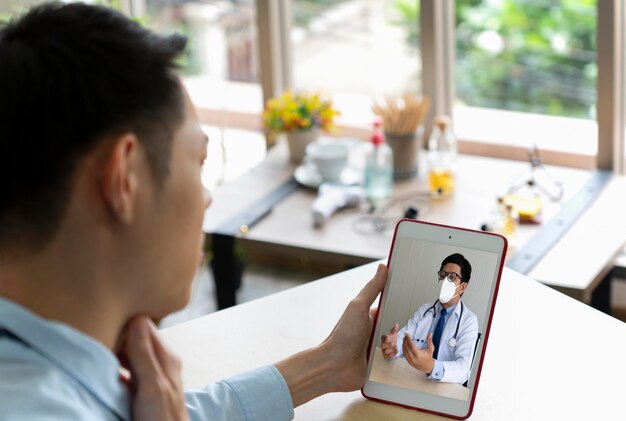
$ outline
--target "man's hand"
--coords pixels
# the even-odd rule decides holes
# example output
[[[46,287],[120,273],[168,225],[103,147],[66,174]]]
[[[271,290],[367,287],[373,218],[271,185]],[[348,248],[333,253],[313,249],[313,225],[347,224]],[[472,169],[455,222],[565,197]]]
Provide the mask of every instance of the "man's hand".
[[[332,361],[337,365],[339,377],[337,391],[349,391],[359,389],[364,383],[367,366],[367,347],[373,327],[373,318],[368,310],[384,286],[388,275],[387,266],[380,264],[374,277],[349,304],[331,334],[321,346],[326,348]]]
[[[186,408],[181,377],[181,361],[171,353],[158,338],[156,329],[152,321],[143,316],[137,316],[129,322],[124,343],[120,352],[120,358],[131,374],[130,385],[133,400],[132,407],[134,420],[147,420],[170,421],[188,420],[188,413]]]
[[[427,348],[422,350],[419,349],[413,342],[411,338],[408,334],[405,334],[402,346],[405,359],[413,367],[427,374],[431,373],[434,367],[434,363],[433,354],[435,349],[432,340],[432,334],[429,334],[427,340]]]
[[[397,347],[397,339],[398,325],[396,322],[388,334],[381,336],[381,347],[384,359],[390,359],[394,357],[398,352]]]
[[[370,312],[370,307],[386,283],[388,272],[386,266],[381,264],[372,280],[367,283],[361,291],[349,304],[328,338],[319,346],[310,350],[302,352],[275,364],[287,382],[291,395],[294,407],[302,404],[320,395],[331,392],[356,390],[364,384],[367,365],[367,347],[373,326],[373,318]]]

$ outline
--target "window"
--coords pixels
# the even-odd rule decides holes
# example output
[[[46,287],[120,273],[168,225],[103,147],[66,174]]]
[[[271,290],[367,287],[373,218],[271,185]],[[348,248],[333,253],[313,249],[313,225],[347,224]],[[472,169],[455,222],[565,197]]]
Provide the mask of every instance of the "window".
[[[468,141],[465,149],[486,150],[477,145],[483,143],[500,146],[500,153],[509,154],[517,148],[519,152],[535,144],[548,152],[561,152],[557,163],[588,167],[594,167],[597,150],[596,99],[597,66],[596,58],[597,0],[456,0],[454,13],[456,32],[456,55],[455,72],[456,94],[455,112],[459,136]]]
[[[231,126],[252,129],[259,129],[258,116],[262,109],[263,104],[259,79],[260,75],[257,46],[256,4],[254,0],[241,0],[236,2],[215,0],[182,2],[173,0],[146,0],[138,3],[133,13],[143,24],[160,33],[178,32],[187,36],[189,41],[187,53],[181,60],[183,78],[194,103],[199,107],[200,118],[203,122],[221,127]]]
[[[299,90],[325,91],[331,94],[342,114],[340,124],[368,127],[373,116],[370,111],[371,97],[421,91],[421,70],[419,46],[419,0],[292,0],[292,24],[291,35],[293,86]]]
[[[193,102],[198,109],[200,120],[207,125],[202,128],[210,139],[208,157],[203,169],[202,178],[205,186],[212,189],[224,182],[234,179],[257,164],[265,155],[265,143],[259,130],[259,118],[263,105],[261,88],[259,83],[260,69],[258,61],[256,4],[254,0],[225,1],[215,0],[182,2],[175,0],[146,0],[141,9],[133,12],[145,25],[160,33],[178,32],[188,36],[188,47],[181,63],[184,82]]]
[[[205,124],[259,130],[263,99],[289,87],[330,92],[343,114],[339,122],[344,135],[367,136],[372,115],[370,108],[372,98],[408,92],[429,93],[435,112],[452,114],[462,152],[525,159],[526,149],[536,143],[544,152],[547,162],[590,168],[598,162],[601,167],[623,168],[626,132],[614,128],[624,127],[626,94],[623,55],[625,49],[626,7],[621,0],[252,0],[220,1],[129,0],[124,2],[144,24],[159,31],[181,30],[190,37],[189,54],[184,58],[185,82]],[[0,2],[0,15],[7,15],[38,1]],[[260,55],[259,49],[265,42],[272,45]],[[263,68],[262,60],[274,61]]]
[[[457,54],[455,79],[458,102],[465,105],[595,120],[597,74],[595,40],[596,30],[596,0],[555,1],[535,0],[504,0],[492,1],[456,0],[456,42]]]
[[[227,2],[229,1],[188,2],[153,0],[145,0],[145,12],[139,16],[145,24],[158,32],[178,32],[186,35],[190,39],[187,54],[182,63],[184,74],[192,76],[205,76],[224,81],[247,82],[253,83],[258,82],[258,71],[256,47],[256,7],[253,1]]]
[[[13,16],[23,13],[31,7],[40,4],[44,3],[50,0],[0,0],[0,20],[4,20]]]
[[[343,122],[347,126],[363,124],[372,97],[395,94],[407,90],[420,93],[422,85],[434,101],[435,113],[452,113],[462,152],[526,160],[528,147],[538,145],[546,162],[589,168],[595,167],[598,150],[597,100],[600,94],[596,89],[598,74],[596,35],[598,28],[598,10],[616,7],[613,0],[573,0],[373,0],[291,0],[293,27],[291,31],[293,86],[298,89],[321,89],[332,93],[338,104],[350,95],[357,99],[342,106],[353,118]]]
[[[418,2],[414,0],[293,0],[292,40],[294,84],[297,89],[320,90],[376,95],[419,90],[420,70],[418,42]]]

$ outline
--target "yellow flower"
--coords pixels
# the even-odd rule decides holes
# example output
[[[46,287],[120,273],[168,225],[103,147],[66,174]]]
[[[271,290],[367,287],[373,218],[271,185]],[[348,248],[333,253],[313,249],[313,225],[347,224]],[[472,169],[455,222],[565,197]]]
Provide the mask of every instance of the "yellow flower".
[[[268,100],[267,107],[269,109],[275,109],[279,107],[280,105],[280,100],[276,98],[272,98]]]
[[[272,98],[267,101],[265,109],[262,116],[264,127],[269,130],[273,135],[281,132],[300,129],[305,130],[314,127],[319,127],[324,130],[328,130],[333,128],[333,121],[335,116],[339,115],[338,111],[333,108],[332,101],[317,93],[310,93],[302,92],[296,94],[290,91],[286,91],[281,97]]]

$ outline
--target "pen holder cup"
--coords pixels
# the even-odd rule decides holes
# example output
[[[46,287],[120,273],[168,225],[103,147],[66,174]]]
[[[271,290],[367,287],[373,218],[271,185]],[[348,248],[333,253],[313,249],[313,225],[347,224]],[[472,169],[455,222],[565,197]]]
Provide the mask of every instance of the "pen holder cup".
[[[385,133],[386,140],[393,152],[394,171],[393,172],[395,180],[402,180],[412,178],[418,174],[418,155],[420,150],[421,140],[423,132],[423,127],[421,126],[415,131],[405,135],[397,135]]]

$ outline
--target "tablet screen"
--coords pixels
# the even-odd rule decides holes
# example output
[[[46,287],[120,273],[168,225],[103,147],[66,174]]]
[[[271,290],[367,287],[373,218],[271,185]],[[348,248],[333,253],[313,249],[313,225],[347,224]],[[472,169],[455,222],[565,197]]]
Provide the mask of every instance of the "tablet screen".
[[[389,265],[389,280],[381,299],[380,310],[371,345],[367,381],[363,391],[366,396],[403,405],[461,417],[469,415],[470,403],[490,319],[505,245],[503,238],[478,232],[409,221],[403,221],[397,229]]]

